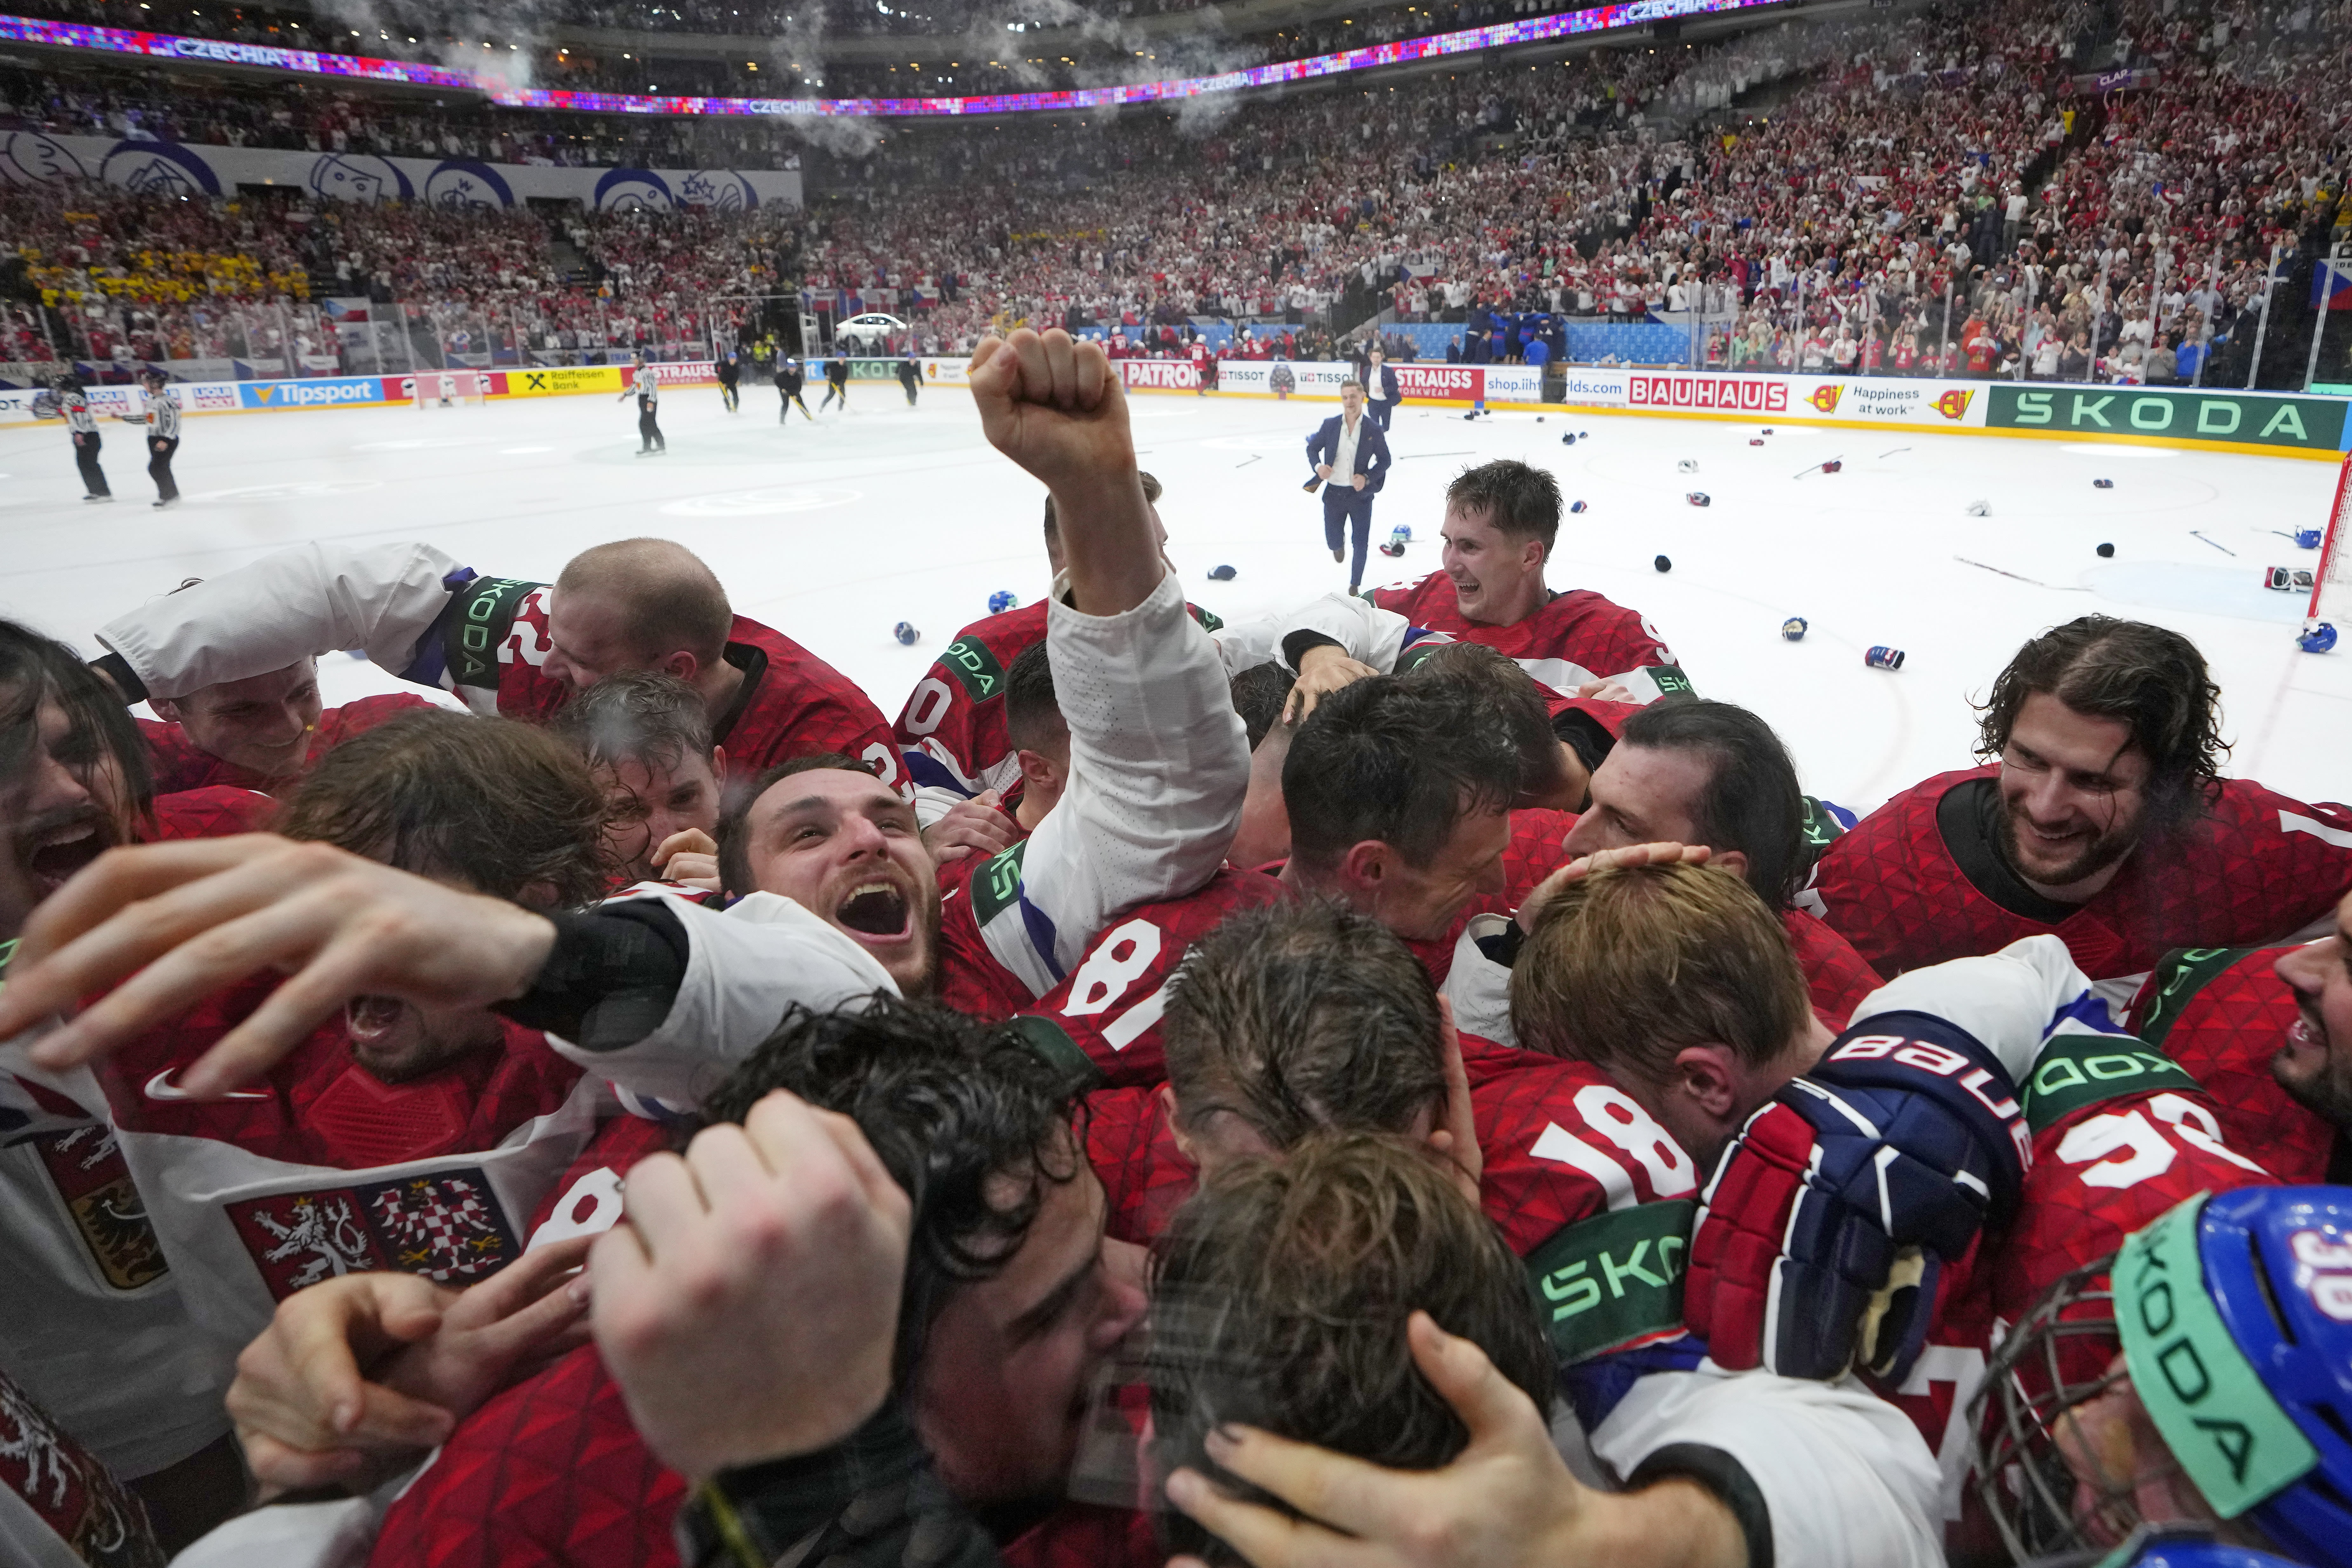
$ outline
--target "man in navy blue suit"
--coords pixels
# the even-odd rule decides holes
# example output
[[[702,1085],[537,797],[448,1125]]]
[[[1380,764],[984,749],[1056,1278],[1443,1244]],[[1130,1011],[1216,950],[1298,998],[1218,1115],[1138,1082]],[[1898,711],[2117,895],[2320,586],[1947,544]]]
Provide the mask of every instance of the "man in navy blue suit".
[[[1376,336],[1369,346],[1360,378],[1366,391],[1366,412],[1384,436],[1390,429],[1393,413],[1401,398],[1398,375],[1385,362],[1385,353]]]
[[[1353,556],[1349,585],[1351,593],[1361,584],[1369,542],[1373,498],[1382,487],[1391,458],[1381,428],[1364,415],[1364,395],[1362,385],[1349,381],[1341,386],[1342,413],[1325,421],[1307,442],[1307,454],[1323,488],[1327,541],[1336,562],[1348,559],[1343,547],[1343,524],[1352,532]]]

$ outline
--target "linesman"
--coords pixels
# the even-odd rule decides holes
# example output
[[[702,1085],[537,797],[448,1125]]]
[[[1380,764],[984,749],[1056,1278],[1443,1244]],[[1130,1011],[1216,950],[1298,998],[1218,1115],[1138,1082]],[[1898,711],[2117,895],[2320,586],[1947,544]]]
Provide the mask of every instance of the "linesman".
[[[54,382],[56,399],[71,434],[77,465],[86,487],[85,502],[110,502],[113,498],[99,461],[102,443],[95,416],[91,413],[85,389],[77,376],[68,372],[58,374]]]
[[[180,443],[182,411],[176,395],[168,389],[168,377],[163,370],[152,366],[142,372],[140,378],[144,394],[144,408],[141,414],[118,416],[123,422],[148,426],[144,439],[151,454],[147,468],[157,488],[157,500],[152,504],[156,510],[176,505],[181,498],[171,466]]]
[[[621,395],[622,399],[635,395],[639,413],[638,421],[641,442],[639,456],[666,452],[666,441],[656,421],[659,389],[658,379],[654,370],[646,362],[642,350],[633,355],[634,373],[631,385]]]

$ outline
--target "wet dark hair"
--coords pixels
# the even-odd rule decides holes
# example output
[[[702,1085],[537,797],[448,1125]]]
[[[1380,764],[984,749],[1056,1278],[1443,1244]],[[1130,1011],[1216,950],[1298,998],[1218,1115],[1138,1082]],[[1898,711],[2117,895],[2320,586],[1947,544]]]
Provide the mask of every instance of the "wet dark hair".
[[[1517,661],[1496,649],[1473,642],[1454,642],[1437,645],[1402,677],[1410,686],[1436,692],[1459,710],[1465,722],[1500,731],[1521,757],[1520,795],[1541,797],[1564,784],[1560,743],[1553,729],[1547,701],[1533,678]]]
[[[598,900],[613,879],[601,842],[606,804],[586,764],[568,745],[538,726],[433,709],[410,711],[342,742],[326,754],[286,802],[276,828],[289,837],[326,842],[422,875],[453,875],[484,894],[511,900],[549,895],[555,908],[583,908]]]
[[[1517,538],[1535,538],[1543,543],[1548,560],[1556,543],[1562,505],[1559,481],[1549,471],[1511,459],[1498,459],[1466,469],[1454,479],[1444,494],[1448,509],[1486,512],[1486,521],[1499,531]]]
[[[824,770],[846,770],[879,776],[873,764],[840,752],[821,752],[794,757],[771,768],[740,789],[730,782],[716,830],[719,867],[723,892],[739,898],[757,889],[751,871],[746,839],[747,818],[751,806],[778,782],[803,772]]]
[[[1244,719],[1249,749],[1254,752],[1279,722],[1296,683],[1296,677],[1278,662],[1270,661],[1244,669],[1230,678],[1229,689],[1235,710]]]
[[[1442,1330],[1476,1343],[1502,1374],[1548,1414],[1553,1399],[1555,1362],[1521,1264],[1478,1206],[1426,1152],[1391,1138],[1359,1133],[1317,1135],[1277,1160],[1245,1160],[1219,1173],[1180,1209],[1154,1250],[1149,1368],[1157,1469],[1188,1466],[1261,1504],[1285,1506],[1210,1462],[1202,1439],[1218,1424],[1235,1421],[1396,1469],[1435,1469],[1467,1447],[1468,1428],[1418,1368],[1406,1338],[1411,1312],[1425,1310]],[[1163,1536],[1170,1547],[1238,1561],[1186,1515],[1161,1513]]]
[[[1330,900],[1287,900],[1234,913],[1191,947],[1170,989],[1162,1029],[1168,1077],[1188,1121],[1213,1109],[1237,1114],[1274,1146],[1286,1147],[1319,1128],[1404,1132],[1422,1110],[1443,1107],[1446,1090],[1436,994],[1424,966],[1393,932],[1375,920]]]
[[[1993,761],[2004,752],[2027,698],[2047,692],[2074,711],[2122,722],[2150,765],[2146,789],[2149,824],[2158,829],[2176,827],[2200,813],[2220,794],[2221,764],[2230,749],[2220,734],[2220,692],[2200,653],[2188,638],[2165,627],[2094,614],[2053,628],[2025,644],[1996,679],[1989,700],[1981,707],[1978,756]]]
[[[1295,858],[1307,866],[1328,869],[1354,844],[1373,839],[1394,847],[1413,867],[1428,866],[1468,812],[1507,809],[1518,792],[1522,760],[1511,738],[1497,728],[1467,722],[1442,690],[1414,687],[1393,676],[1375,676],[1360,680],[1323,698],[1293,740],[1281,776]]]
[[[633,758],[652,767],[671,768],[690,755],[708,759],[714,749],[707,705],[692,685],[674,675],[650,670],[625,670],[608,675],[572,697],[557,712],[551,728],[574,747],[593,767]]]
[[[1775,731],[1759,716],[1732,703],[1680,696],[1643,707],[1625,723],[1617,744],[1696,752],[1706,758],[1709,778],[1689,807],[1697,841],[1719,851],[1740,851],[1748,859],[1745,879],[1772,910],[1784,909],[1795,895],[1810,868],[1805,830],[1807,812],[1792,758]]]
[[[894,1381],[902,1391],[920,1361],[931,1327],[954,1289],[997,1274],[1020,1248],[1050,1188],[1078,1177],[1084,1154],[1071,1121],[1080,1083],[1068,1068],[1040,1054],[1014,1024],[985,1024],[938,1005],[877,993],[867,1005],[821,1013],[795,1005],[772,1033],[704,1102],[705,1123],[742,1121],[760,1100],[779,1088],[856,1121],[891,1177],[909,1195],[913,1211],[905,1289],[894,1350]]]
[[[0,788],[15,788],[38,752],[38,712],[44,702],[54,702],[66,714],[68,729],[68,747],[56,760],[76,772],[95,764],[102,752],[112,757],[133,810],[143,816],[151,811],[154,782],[147,748],[121,697],[70,648],[18,623],[0,619]]]
[[[1058,743],[1066,745],[1068,732],[1058,705],[1045,642],[1040,641],[1022,649],[1006,670],[1003,711],[1007,742],[1015,749],[1042,752]]]

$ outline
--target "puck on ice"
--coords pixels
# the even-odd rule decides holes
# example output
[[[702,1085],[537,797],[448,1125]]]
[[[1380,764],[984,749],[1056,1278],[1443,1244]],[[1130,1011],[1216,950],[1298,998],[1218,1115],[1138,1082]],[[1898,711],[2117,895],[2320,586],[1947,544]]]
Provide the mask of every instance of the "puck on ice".
[[[2097,479],[2093,481],[2094,488],[2104,489],[2110,489],[2114,488],[2114,481],[2109,479]]]
[[[1672,568],[1672,562],[1668,556],[1663,553],[1654,557],[1654,565],[1655,571],[1662,574],[1670,572]]]
[[[919,640],[920,634],[910,623],[903,621],[897,624],[893,630],[894,637],[898,643],[904,646],[912,646]]]
[[[1229,564],[1221,564],[1210,570],[1207,575],[1212,581],[1233,581],[1236,575],[1235,568]]]
[[[2115,555],[2115,545],[2111,542],[2102,542],[2095,546],[2095,554],[2103,559],[2111,558]]]

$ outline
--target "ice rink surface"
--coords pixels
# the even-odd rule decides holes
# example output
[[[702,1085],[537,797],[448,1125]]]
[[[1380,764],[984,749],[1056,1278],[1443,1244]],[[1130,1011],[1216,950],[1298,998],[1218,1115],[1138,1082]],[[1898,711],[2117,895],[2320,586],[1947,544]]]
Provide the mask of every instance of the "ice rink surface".
[[[1559,412],[1482,417],[1407,407],[1390,434],[1397,465],[1373,511],[1375,542],[1403,522],[1416,536],[1402,561],[1372,555],[1368,582],[1406,580],[1437,569],[1444,487],[1464,466],[1507,456],[1549,468],[1587,511],[1565,518],[1549,584],[1596,590],[1646,615],[1703,693],[1752,706],[1780,730],[1811,791],[1864,810],[1933,772],[1969,765],[1975,725],[1969,707],[2024,637],[2089,611],[2159,621],[2195,639],[2221,685],[2233,771],[2304,799],[2352,799],[2352,651],[2307,656],[2292,640],[2304,597],[2263,590],[2262,567],[2316,563],[2275,531],[2324,526],[2336,470],[2326,463],[2133,447],[1780,426],[1757,447],[1761,426]],[[726,413],[715,388],[676,388],[662,399],[667,456],[635,457],[635,407],[585,395],[422,412],[404,407],[189,418],[177,463],[184,504],[154,512],[137,429],[109,423],[102,458],[118,500],[85,506],[62,426],[0,428],[0,519],[12,544],[0,581],[0,611],[96,652],[94,628],[141,599],[300,540],[428,541],[485,574],[549,579],[583,546],[636,534],[675,538],[710,562],[740,612],[781,628],[849,674],[891,718],[932,658],[1000,587],[1033,600],[1048,580],[1039,538],[1040,487],[986,446],[966,393],[934,388],[910,411],[895,384],[858,384],[853,407],[779,426],[771,389],[747,386],[740,414]],[[1321,503],[1302,494],[1305,437],[1334,406],[1138,394],[1130,399],[1141,463],[1167,487],[1160,509],[1192,599],[1232,621],[1277,611],[1347,584],[1321,542]],[[320,664],[330,703],[399,683],[340,655]],[[1899,673],[1864,668],[1872,644],[1906,651]],[[1811,622],[1801,644],[1780,636],[1791,615]],[[892,640],[900,620],[920,629],[913,647]]]

